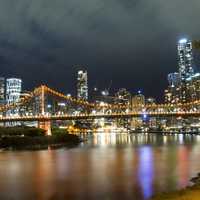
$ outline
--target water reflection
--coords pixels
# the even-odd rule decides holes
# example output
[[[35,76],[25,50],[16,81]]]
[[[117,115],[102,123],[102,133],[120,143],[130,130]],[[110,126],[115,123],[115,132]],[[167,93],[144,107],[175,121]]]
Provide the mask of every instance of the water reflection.
[[[142,147],[139,151],[140,160],[139,161],[139,168],[138,170],[139,180],[142,190],[144,198],[145,199],[147,199],[152,196],[153,192],[153,176],[154,178],[153,169],[153,153],[151,148],[149,147]]]
[[[183,187],[187,184],[188,180],[189,172],[189,165],[190,151],[185,146],[181,146],[183,147],[180,147],[177,153],[178,153],[178,172],[180,177],[179,182],[179,187]]]
[[[146,134],[108,133],[96,133],[89,135],[81,135],[89,139],[77,148],[41,151],[9,152],[4,152],[0,153],[0,189],[1,187],[0,199],[40,199],[42,200],[51,199],[131,199],[140,200],[147,199],[153,194],[157,192],[168,191],[184,187],[187,185],[190,178],[200,171],[200,162],[199,158],[200,154],[200,137],[188,135],[166,135]]]
[[[136,146],[147,145],[151,144],[152,145],[162,145],[160,146],[167,145],[176,145],[189,144],[193,144],[197,142],[200,142],[200,136],[191,135],[187,134],[183,135],[184,134],[172,134],[168,135],[164,134],[150,134],[146,133],[142,134],[138,134],[118,133],[114,133],[110,132],[112,133],[99,133],[89,134],[91,135],[86,134],[80,135],[84,138],[88,138],[90,139],[86,142],[89,144],[97,147],[98,146],[102,147],[119,146],[121,145],[126,146],[132,145]]]

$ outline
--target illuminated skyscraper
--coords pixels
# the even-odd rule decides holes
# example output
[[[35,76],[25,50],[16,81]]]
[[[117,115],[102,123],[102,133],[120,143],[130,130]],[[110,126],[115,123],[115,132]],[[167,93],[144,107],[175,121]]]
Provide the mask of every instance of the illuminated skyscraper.
[[[138,91],[138,94],[134,95],[132,98],[131,104],[132,108],[132,110],[131,108],[132,112],[143,112],[143,108],[145,104],[145,96],[140,92],[142,91]],[[136,129],[143,126],[143,119],[140,117],[135,117],[137,118],[132,118],[131,123],[131,127],[134,129]]]
[[[9,104],[15,103],[19,101],[20,100],[20,96],[22,89],[22,81],[21,79],[13,78],[8,78],[10,79],[6,79],[6,103]]]
[[[88,98],[88,80],[87,71],[84,71],[80,70],[79,72],[78,70],[77,85],[77,98],[87,100]]]
[[[179,73],[182,81],[184,81],[188,78],[194,74],[193,63],[192,43],[190,40],[185,39],[181,39],[178,43],[178,57]]]
[[[124,88],[123,88],[119,89],[119,90],[115,95],[116,99],[115,100],[116,102],[115,103],[127,105],[130,105],[131,101],[131,96],[130,92],[129,92]]]
[[[142,108],[145,104],[145,97],[139,90],[138,94],[132,97],[132,110],[135,111],[141,111]]]
[[[180,71],[173,73],[168,74],[168,79],[169,85],[167,90],[165,90],[165,102],[168,103],[185,103],[192,100],[197,98],[196,91],[198,87],[199,82],[197,80],[199,76],[198,75],[194,73],[193,64],[193,62],[192,41],[191,41],[187,39],[181,39],[178,43],[178,48],[177,46],[178,54],[178,70]]]
[[[181,81],[180,74],[176,72],[174,73],[172,73],[168,74],[168,78],[167,76],[168,80],[169,86],[174,87],[175,87],[179,86]]]
[[[5,103],[5,79],[6,78],[0,77],[0,105]]]

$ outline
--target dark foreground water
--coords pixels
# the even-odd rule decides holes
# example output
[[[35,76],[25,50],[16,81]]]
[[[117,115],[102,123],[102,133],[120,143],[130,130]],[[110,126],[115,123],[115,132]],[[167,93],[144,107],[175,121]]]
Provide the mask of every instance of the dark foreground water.
[[[140,134],[136,135],[108,133],[99,133],[92,136],[84,143],[73,149],[66,149],[39,151],[7,152],[0,152],[0,199],[39,200],[53,199],[57,200],[62,199],[70,200],[79,199],[99,199],[103,200],[116,199],[133,199],[138,200],[147,199],[153,194],[164,191],[174,190],[178,188],[182,188],[188,185],[190,178],[200,172],[200,136],[182,135],[161,136]]]

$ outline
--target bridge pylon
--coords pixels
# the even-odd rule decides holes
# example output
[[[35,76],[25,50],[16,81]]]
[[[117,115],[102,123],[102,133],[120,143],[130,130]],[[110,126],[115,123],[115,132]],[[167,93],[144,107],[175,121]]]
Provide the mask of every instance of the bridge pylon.
[[[45,87],[43,84],[41,87],[40,101],[40,111],[43,116],[45,113]]]
[[[50,120],[48,121],[38,121],[38,128],[45,130],[46,135],[52,136],[50,135],[52,135],[51,128],[51,121]]]

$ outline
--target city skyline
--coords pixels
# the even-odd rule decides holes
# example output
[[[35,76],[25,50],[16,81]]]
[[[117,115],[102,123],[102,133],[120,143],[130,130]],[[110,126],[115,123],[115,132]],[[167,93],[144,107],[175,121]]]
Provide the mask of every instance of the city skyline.
[[[90,67],[88,66],[83,65],[79,64],[81,65],[74,65],[74,69],[72,71],[71,78],[72,76],[71,83],[72,81],[71,86],[69,90],[67,91],[64,89],[66,88],[65,83],[67,84],[70,82],[64,82],[59,84],[63,85],[63,87],[59,88],[58,83],[53,80],[54,84],[47,81],[39,80],[30,82],[30,80],[26,81],[23,81],[23,90],[29,90],[33,89],[30,87],[35,87],[40,85],[41,84],[48,84],[52,86],[53,87],[57,88],[66,93],[70,93],[76,96],[77,90],[76,92],[77,86],[76,80],[77,78],[77,74],[76,74],[80,69],[88,72],[89,76],[88,85],[89,85],[88,89],[90,93],[92,92],[94,88],[98,88],[101,91],[108,88],[111,81],[113,84],[113,79],[117,78],[114,76],[112,76],[106,80],[102,76],[98,76],[94,82],[94,80],[95,75],[93,78],[91,73],[90,75],[90,70],[86,70]],[[155,86],[154,89],[156,89],[156,93],[148,90],[147,89],[146,87],[140,87],[139,85],[143,86],[143,77],[140,78],[140,82],[137,88],[137,85],[132,87],[128,84],[127,87],[122,87],[127,84],[122,83],[121,86],[118,82],[116,85],[112,84],[113,87],[110,88],[113,94],[118,91],[118,89],[122,88],[126,88],[130,92],[133,94],[137,94],[139,90],[140,91],[148,96],[150,96],[158,98],[160,100],[158,101],[163,100],[163,92],[168,83],[167,78],[167,74],[164,74],[164,80],[162,80],[161,85],[164,85],[158,89]],[[22,74],[20,74],[17,72],[15,73],[9,73],[8,75],[2,76],[1,74],[1,77],[10,78],[20,78],[23,80],[27,80],[27,77]],[[198,71],[198,67],[197,67],[196,63],[198,63],[198,56],[196,56],[195,59],[193,67],[195,68],[195,71]],[[176,62],[177,62],[175,70],[178,71],[178,62],[177,47],[178,46],[174,45],[176,48]],[[150,75],[149,81],[157,79],[158,81],[161,77],[151,77]],[[101,83],[103,79],[105,80],[103,84]],[[171,72],[173,71],[169,71],[169,75]],[[48,81],[48,75],[46,78],[47,78]],[[134,83],[134,79],[132,82]],[[157,93],[160,92],[162,93]]]
[[[194,60],[195,50],[196,44],[199,44],[199,41],[195,41],[187,38],[181,38],[177,43],[177,66],[178,66],[176,70],[178,72],[171,72],[167,75],[166,76],[166,82],[170,83],[169,84],[169,87],[176,88],[183,82],[187,81],[194,76],[195,80],[199,75],[195,69],[195,58]],[[93,78],[89,76],[90,78],[88,81],[88,72],[84,66],[78,65],[75,67],[77,68],[75,80],[76,81],[74,90],[66,93],[71,94],[78,97],[77,98],[87,99],[89,98],[91,99],[94,93],[102,96],[105,91],[109,94],[106,95],[115,95],[119,89],[123,89],[123,87],[116,88],[112,84],[112,80],[107,88],[101,88],[95,87],[98,85],[89,85],[90,81],[89,80]],[[150,96],[155,98],[159,101],[171,102],[176,101],[178,101],[174,99],[178,99],[187,98],[185,97],[177,97],[178,94],[173,94],[175,92],[172,92],[172,96],[175,95],[173,101],[173,98],[170,100],[169,94],[165,92],[171,91],[171,89],[167,90],[166,91],[164,87],[163,90],[161,94],[154,96]],[[138,89],[136,88],[132,90],[127,91],[132,95],[137,95],[138,93],[142,93],[147,96],[144,92],[144,88],[140,88]],[[58,88],[62,91],[63,91],[63,88]],[[26,91],[26,88],[23,89]],[[153,88],[155,89],[155,85]],[[198,87],[198,84],[197,86],[194,87]],[[74,72],[73,75],[74,77]]]

